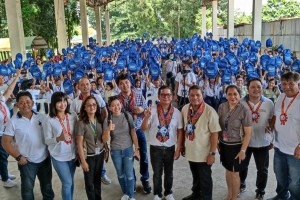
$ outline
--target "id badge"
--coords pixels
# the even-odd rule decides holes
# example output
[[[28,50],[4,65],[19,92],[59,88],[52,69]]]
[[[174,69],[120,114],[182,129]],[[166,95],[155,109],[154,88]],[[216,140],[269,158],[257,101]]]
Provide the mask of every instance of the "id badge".
[[[100,149],[101,148],[97,147],[95,149],[95,154],[98,155],[100,154]]]
[[[229,136],[227,131],[223,131],[222,134],[223,137],[223,141],[228,141],[229,140]]]

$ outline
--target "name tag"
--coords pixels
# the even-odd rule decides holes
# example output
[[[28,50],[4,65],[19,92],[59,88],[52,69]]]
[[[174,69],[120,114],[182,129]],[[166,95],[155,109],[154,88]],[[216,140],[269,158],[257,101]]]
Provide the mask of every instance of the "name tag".
[[[101,148],[97,147],[95,149],[95,155],[99,155],[100,153],[100,149]]]

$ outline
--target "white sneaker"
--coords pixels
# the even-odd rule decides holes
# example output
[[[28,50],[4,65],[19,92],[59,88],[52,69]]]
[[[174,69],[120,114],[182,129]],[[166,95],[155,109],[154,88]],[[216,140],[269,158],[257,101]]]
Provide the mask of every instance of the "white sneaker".
[[[165,199],[168,200],[175,200],[173,196],[173,194],[170,194],[166,196]]]
[[[137,200],[134,198],[129,198],[129,200]]]
[[[121,199],[122,200],[128,200],[129,198],[129,196],[127,195],[123,195]]]
[[[11,181],[12,180],[16,179],[16,176],[11,174],[9,174],[8,177]],[[2,180],[2,177],[0,175],[0,180]]]
[[[111,181],[107,175],[105,175],[101,177],[101,180],[103,184],[107,185],[111,184]]]
[[[155,195],[153,199],[154,200],[161,200],[163,198],[161,198],[157,195]]]
[[[3,187],[9,188],[14,187],[18,184],[14,181],[9,179],[7,181],[3,182]]]

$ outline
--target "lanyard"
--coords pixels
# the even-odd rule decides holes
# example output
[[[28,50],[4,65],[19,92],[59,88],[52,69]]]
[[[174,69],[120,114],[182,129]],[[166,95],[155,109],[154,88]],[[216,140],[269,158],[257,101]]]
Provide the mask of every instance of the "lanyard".
[[[261,99],[260,101],[256,109],[257,110],[254,110],[254,106],[253,108],[250,103],[248,102],[250,101],[246,101],[247,104],[251,111],[252,115],[252,121],[258,123],[258,120],[260,116],[258,112],[262,104],[262,103]]]
[[[90,122],[90,126],[94,135],[94,139],[96,146],[97,144],[97,123],[96,119],[94,119],[94,123],[93,124],[90,120],[89,124]]]
[[[63,131],[63,133],[70,133],[70,124],[68,118],[68,114],[66,114],[67,129],[66,131],[66,129],[61,118],[57,115],[57,117],[62,127]]]

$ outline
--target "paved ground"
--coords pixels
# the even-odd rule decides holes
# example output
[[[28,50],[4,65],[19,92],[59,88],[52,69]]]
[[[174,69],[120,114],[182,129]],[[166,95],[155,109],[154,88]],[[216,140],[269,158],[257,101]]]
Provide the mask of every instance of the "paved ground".
[[[174,180],[173,191],[175,199],[181,199],[191,193],[190,187],[191,189],[192,178],[187,161],[181,157],[174,165]],[[221,165],[219,161],[219,155],[216,156],[217,161],[213,166],[213,181],[214,185],[213,192],[213,200],[223,200],[226,194],[225,170]],[[108,175],[112,180],[112,184],[108,185],[102,185],[102,200],[119,200],[122,195],[120,187],[117,179],[115,169],[110,159],[107,165]],[[20,194],[20,179],[16,161],[10,157],[9,160],[9,171],[17,176],[18,187],[7,189],[0,186],[0,200],[17,200],[21,199]],[[252,158],[247,183],[248,184],[247,191],[241,195],[239,199],[244,200],[253,200],[255,196],[255,184],[256,174],[255,165]],[[84,186],[83,173],[81,168],[77,168],[75,176],[75,183],[74,200],[83,200],[87,199]],[[270,152],[270,163],[269,178],[265,197],[268,198],[274,196],[275,194],[276,181],[274,176],[272,160],[273,160],[273,149]],[[54,169],[53,170],[53,186],[56,197],[55,199],[61,199],[60,188],[61,190],[61,183]],[[142,190],[141,182],[139,180],[137,183],[138,188],[135,196],[137,200],[148,200],[153,199],[153,194],[145,195]],[[42,198],[39,187],[38,180],[36,182],[34,193],[37,200],[43,199]],[[152,186],[152,169],[150,164],[151,184]],[[135,162],[136,171],[139,171],[138,167]]]

